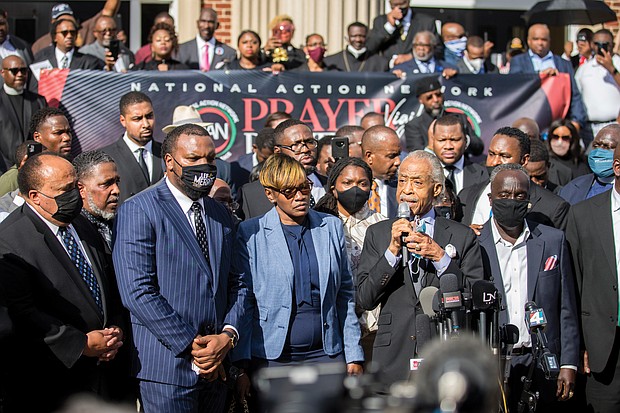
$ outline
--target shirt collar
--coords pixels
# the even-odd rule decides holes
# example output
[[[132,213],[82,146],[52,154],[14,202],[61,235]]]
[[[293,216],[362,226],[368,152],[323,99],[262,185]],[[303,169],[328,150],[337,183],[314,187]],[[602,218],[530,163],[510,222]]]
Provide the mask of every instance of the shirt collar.
[[[24,90],[25,89],[19,90],[9,87],[6,83],[4,85],[3,83],[3,88],[7,95],[15,96],[18,95],[22,95]]]
[[[128,137],[127,132],[125,132],[124,136],[123,134],[123,139],[126,144],[129,148],[132,153],[138,152],[137,151],[141,148],[145,148],[148,152],[152,153],[152,140],[147,143],[143,146],[141,146],[137,144]]]
[[[11,51],[16,51],[16,47],[12,44],[10,37],[10,35],[7,35],[5,40],[4,42],[0,44],[0,48]]]
[[[353,46],[349,45],[347,45],[347,51],[357,59],[364,54],[367,50],[367,48],[365,47],[360,50],[355,49]]]
[[[502,238],[497,227],[497,224],[494,217],[491,220],[492,224],[491,225],[494,242],[497,246],[498,243],[508,247],[514,247],[518,246],[530,237],[530,232],[529,227],[526,220],[524,220],[524,225],[523,229],[521,233],[515,242],[514,245],[507,241]]]
[[[198,34],[196,37],[196,41],[199,48],[202,49],[205,45],[207,43],[209,44],[210,48],[214,50],[214,49],[216,45],[216,40],[214,36],[208,41],[203,40]]]
[[[60,227],[54,224],[43,217],[31,204],[27,203],[26,203],[39,218],[45,223],[55,236],[59,235],[58,234],[58,231]]]
[[[431,225],[434,225],[435,221],[436,215],[434,208],[431,208],[426,214],[421,217],[420,216],[420,221],[423,221]]]
[[[545,61],[551,59],[553,59],[553,54],[550,50],[544,57],[537,56],[539,55],[533,53],[531,49],[529,49],[528,52],[530,58],[536,59],[540,59],[541,61]]]
[[[345,225],[354,225],[366,219],[375,212],[371,211],[367,202],[360,210],[355,213],[350,215],[347,217],[343,215],[343,214],[339,212],[339,216]]]
[[[69,61],[70,63],[72,59],[75,51],[75,47],[66,53],[64,53],[59,49],[55,46],[55,56],[57,60],[58,65],[60,65],[63,57],[66,55],[68,57]]]
[[[464,156],[461,156],[461,158],[453,164],[451,165],[455,167],[455,171],[462,171],[464,167]],[[445,168],[446,165],[442,163]]]
[[[198,202],[204,210],[204,203],[202,197],[195,201],[190,198],[179,190],[176,186],[175,187],[166,176],[165,181],[173,196],[179,204],[184,214],[187,216],[191,209],[191,207],[194,202]]]
[[[614,186],[611,191],[612,193],[611,201],[612,207],[612,212],[617,212],[620,208],[620,196],[614,184]]]

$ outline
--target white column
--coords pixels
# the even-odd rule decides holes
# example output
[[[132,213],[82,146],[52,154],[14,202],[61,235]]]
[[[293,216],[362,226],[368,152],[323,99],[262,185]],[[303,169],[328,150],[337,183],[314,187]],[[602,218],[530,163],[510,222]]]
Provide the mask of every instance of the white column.
[[[130,29],[129,46],[131,50],[135,52],[142,46],[141,33],[141,0],[130,0]]]

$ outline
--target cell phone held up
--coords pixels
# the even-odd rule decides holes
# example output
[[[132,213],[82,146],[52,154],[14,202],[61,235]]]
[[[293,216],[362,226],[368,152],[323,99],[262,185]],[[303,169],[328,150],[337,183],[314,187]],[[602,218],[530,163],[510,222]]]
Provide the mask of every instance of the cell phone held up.
[[[602,51],[603,50],[607,51],[609,54],[610,50],[610,43],[608,42],[594,42],[596,47],[597,54],[601,56],[605,56],[604,55]]]
[[[120,50],[120,41],[117,39],[113,39],[109,41],[111,42],[107,48],[112,55],[113,59],[116,61],[118,58]]]
[[[336,160],[349,156],[349,141],[348,137],[333,137],[331,143],[332,157]]]
[[[38,143],[28,144],[27,147],[27,156],[30,157],[42,152],[43,148],[43,144],[36,142]]]

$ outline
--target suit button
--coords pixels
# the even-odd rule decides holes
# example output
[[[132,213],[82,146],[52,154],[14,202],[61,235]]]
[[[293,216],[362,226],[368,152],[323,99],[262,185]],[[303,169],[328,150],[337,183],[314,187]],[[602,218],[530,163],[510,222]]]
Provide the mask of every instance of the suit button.
[[[612,286],[612,287],[615,292],[617,290],[617,286],[615,285]]]
[[[410,336],[410,338],[413,342],[414,341],[416,340],[416,336]]]

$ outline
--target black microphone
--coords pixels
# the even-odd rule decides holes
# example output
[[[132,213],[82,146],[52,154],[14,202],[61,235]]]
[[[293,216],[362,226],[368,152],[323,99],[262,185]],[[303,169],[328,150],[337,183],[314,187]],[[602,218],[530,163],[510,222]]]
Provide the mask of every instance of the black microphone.
[[[472,297],[474,309],[480,311],[479,316],[479,335],[484,342],[488,339],[487,324],[488,326],[486,310],[490,308],[496,308],[497,296],[497,289],[492,282],[484,280],[477,280],[472,286]]]
[[[443,274],[440,278],[440,290],[442,293],[443,307],[450,312],[451,327],[450,328],[451,332],[459,333],[460,325],[458,310],[463,309],[463,303],[461,291],[458,278],[455,274]]]
[[[403,233],[401,236],[401,251],[402,259],[401,261],[404,269],[408,266],[409,258],[409,253],[407,248],[405,239],[408,235],[408,233]],[[411,218],[411,214],[408,202],[401,202],[398,206],[398,213],[397,215],[399,219],[404,218],[408,220]]]
[[[547,323],[543,308],[537,306],[535,302],[530,301],[525,304],[525,321],[531,334],[535,334],[538,342],[538,346],[542,351],[542,357],[541,364],[546,378],[549,379],[556,378],[559,374],[559,363],[555,354],[551,353],[547,346],[548,342],[545,334],[543,331]]]
[[[419,355],[423,348],[430,342],[432,338],[431,333],[431,322],[430,317],[426,314],[418,314],[416,317],[416,343],[417,347],[416,352]]]

